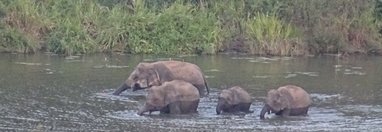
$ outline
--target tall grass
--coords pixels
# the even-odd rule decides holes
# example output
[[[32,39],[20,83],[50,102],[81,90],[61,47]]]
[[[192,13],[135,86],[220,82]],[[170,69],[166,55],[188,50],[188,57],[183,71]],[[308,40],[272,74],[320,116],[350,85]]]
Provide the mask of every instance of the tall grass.
[[[290,0],[292,1],[287,1],[283,4],[289,5],[283,9],[284,14],[280,15],[287,21],[290,21],[304,31],[304,36],[302,36],[306,41],[309,46],[309,51],[312,53],[339,53],[343,54],[360,53],[366,53],[371,49],[380,47],[381,43],[378,24],[380,21],[376,19],[375,10],[374,6],[376,1],[374,0],[324,0],[320,1],[312,0]]]
[[[268,14],[256,13],[255,17],[254,17],[246,22],[247,32],[248,36],[254,40],[250,44],[250,50],[252,54],[279,55],[299,55],[303,54],[303,47],[297,35],[297,30],[289,24],[285,24],[277,17],[275,12]]]
[[[44,34],[46,30],[44,27],[44,22],[41,18],[40,14],[38,12],[38,5],[32,1],[20,0],[14,0],[6,5],[2,2],[0,3],[3,7],[2,8],[5,13],[1,20],[0,35],[1,39],[0,40],[0,44],[8,51],[24,52],[24,53],[37,51],[40,47],[38,40],[43,37],[42,34]]]
[[[45,12],[51,12],[46,15],[51,23],[53,23],[50,32],[46,35],[45,42],[48,47],[49,51],[57,53],[67,54],[69,55],[83,53],[89,53],[97,51],[98,46],[95,42],[94,29],[94,24],[101,13],[96,4],[87,0],[80,0],[76,1],[51,1],[44,3]]]
[[[289,0],[285,1],[277,0],[219,0],[215,1],[197,0],[188,1],[184,0],[113,0],[109,1],[103,0],[1,0],[0,5],[0,49],[13,52],[27,52],[48,51],[67,55],[92,53],[97,52],[123,52],[137,54],[211,54],[228,51],[246,52],[251,54],[274,55],[292,55],[334,53],[365,53],[381,47],[380,33],[381,29],[381,4],[374,0],[324,0],[320,1],[314,0]]]
[[[27,48],[31,47],[33,51],[40,49],[45,49],[48,51],[70,55],[75,54],[98,52],[106,52],[119,51],[131,53],[179,54],[206,53],[216,53],[216,38],[219,31],[216,17],[213,12],[201,11],[191,3],[187,2],[177,1],[167,7],[162,9],[154,10],[147,8],[144,0],[136,0],[134,4],[129,6],[117,4],[113,6],[103,6],[95,1],[89,0],[68,1],[62,0],[49,1],[29,0],[20,0],[10,1],[5,1],[8,7],[4,24],[8,27],[2,36],[10,38],[6,41],[2,42],[2,47],[16,47]],[[30,37],[23,34],[36,35]]]

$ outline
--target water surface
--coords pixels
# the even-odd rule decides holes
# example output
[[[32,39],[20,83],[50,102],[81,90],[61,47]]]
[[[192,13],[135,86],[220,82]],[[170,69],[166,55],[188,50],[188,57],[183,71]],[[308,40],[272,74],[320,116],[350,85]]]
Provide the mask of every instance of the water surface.
[[[34,130],[49,131],[188,131],[254,131],[259,130],[282,131],[382,131],[382,78],[382,57],[353,57],[342,59],[332,56],[310,57],[266,57],[227,55],[205,56],[142,56],[120,55],[95,55],[62,57],[50,54],[25,55],[17,54],[0,54],[0,130],[30,131]],[[207,78],[207,82],[212,91],[208,97],[202,98],[197,114],[183,115],[162,115],[155,112],[151,115],[139,116],[135,113],[145,102],[145,91],[132,92],[128,91],[124,92],[119,96],[110,95],[127,77],[132,70],[139,62],[157,60],[180,60],[194,63],[200,66]],[[304,88],[312,95],[313,103],[308,116],[281,118],[271,115],[266,115],[267,120],[259,120],[259,114],[267,91],[288,84],[294,84]],[[243,87],[253,96],[254,102],[250,108],[256,112],[249,114],[230,114],[216,115],[215,108],[219,91],[237,85]]]

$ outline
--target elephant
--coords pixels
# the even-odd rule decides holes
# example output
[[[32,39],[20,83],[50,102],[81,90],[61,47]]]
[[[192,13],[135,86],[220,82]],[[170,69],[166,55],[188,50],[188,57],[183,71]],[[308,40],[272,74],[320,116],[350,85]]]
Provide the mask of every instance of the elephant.
[[[277,90],[273,89],[268,92],[266,97],[265,104],[262,109],[260,115],[260,119],[264,119],[265,112],[266,114],[274,113],[283,117],[288,116],[292,116],[307,115],[308,110],[310,106],[312,103],[312,101],[309,94],[302,88],[294,85],[284,85],[286,86],[279,87]]]
[[[179,61],[156,61],[158,62],[147,63],[143,62],[138,64],[130,75],[127,79],[112,95],[118,95],[127,89],[132,88],[134,91],[142,89],[149,88],[153,86],[158,86],[165,82],[175,80],[182,80],[190,83],[195,86],[198,90],[201,96],[209,94],[209,89],[205,78],[200,68],[196,65],[191,63]],[[204,90],[205,88],[208,94],[205,94]]]
[[[218,103],[216,108],[216,112],[217,114],[221,114],[223,112],[230,113],[241,112],[250,113],[254,112],[249,110],[249,109],[252,102],[251,96],[242,88],[238,86],[235,86],[228,89],[222,90],[218,98]]]
[[[138,115],[144,115],[142,114],[148,111],[150,115],[152,111],[160,111],[160,113],[174,114],[178,114],[197,113],[197,109],[199,102],[200,98],[199,93],[196,87],[189,83],[181,80],[172,80],[174,81],[165,82],[159,86],[154,86],[146,90],[147,92],[145,105],[139,110]]]

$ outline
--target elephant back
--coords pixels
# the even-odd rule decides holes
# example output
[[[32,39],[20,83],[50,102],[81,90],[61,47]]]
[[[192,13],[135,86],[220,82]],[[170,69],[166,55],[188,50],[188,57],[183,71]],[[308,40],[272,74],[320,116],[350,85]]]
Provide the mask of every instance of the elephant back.
[[[246,91],[242,88],[238,86],[234,86],[236,87],[233,87],[227,90],[230,90],[232,92],[233,96],[234,104],[245,103],[251,103],[252,101],[251,97],[248,93],[247,91]]]
[[[290,108],[303,108],[308,107],[310,106],[312,102],[310,96],[303,88],[293,85],[286,85],[281,87],[277,90],[286,95],[289,102]]]
[[[165,93],[165,99],[167,104],[177,101],[190,101],[199,100],[200,97],[199,92],[196,87],[189,83],[182,80],[173,80],[168,82],[163,83],[162,88],[163,86],[163,91],[161,91]]]
[[[178,61],[160,61],[155,63],[159,64],[163,64],[171,71],[174,80],[183,80],[194,84],[194,83],[204,82],[203,74],[202,73],[200,68],[196,65],[191,63]],[[202,84],[204,83],[200,83]]]

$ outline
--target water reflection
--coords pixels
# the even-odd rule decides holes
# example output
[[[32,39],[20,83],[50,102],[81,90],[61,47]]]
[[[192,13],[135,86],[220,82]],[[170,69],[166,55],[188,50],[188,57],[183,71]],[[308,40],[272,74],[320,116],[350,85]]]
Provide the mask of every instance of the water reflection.
[[[34,130],[49,131],[193,131],[260,131],[264,130],[277,131],[379,131],[382,120],[382,107],[380,103],[382,99],[382,82],[381,78],[382,70],[378,65],[382,64],[382,57],[356,57],[345,59],[339,59],[331,56],[311,57],[265,57],[225,55],[209,56],[163,56],[97,55],[64,57],[48,54],[26,55],[12,54],[0,54],[0,103],[0,130],[30,131]],[[197,114],[185,115],[163,115],[156,113],[139,117],[136,113],[145,101],[145,91],[139,91],[135,92],[127,91],[118,96],[111,95],[113,91],[124,81],[135,66],[142,61],[155,61],[157,60],[179,60],[195,63],[201,67],[206,75],[207,81],[212,91],[209,96],[201,100]],[[312,95],[313,103],[308,116],[282,118],[272,115],[266,115],[267,120],[259,120],[259,115],[267,91],[285,84],[295,84],[303,87]],[[253,96],[254,102],[250,108],[256,112],[248,114],[230,114],[216,115],[215,108],[217,101],[217,96],[221,89],[231,87],[235,85],[239,85],[244,88]]]

